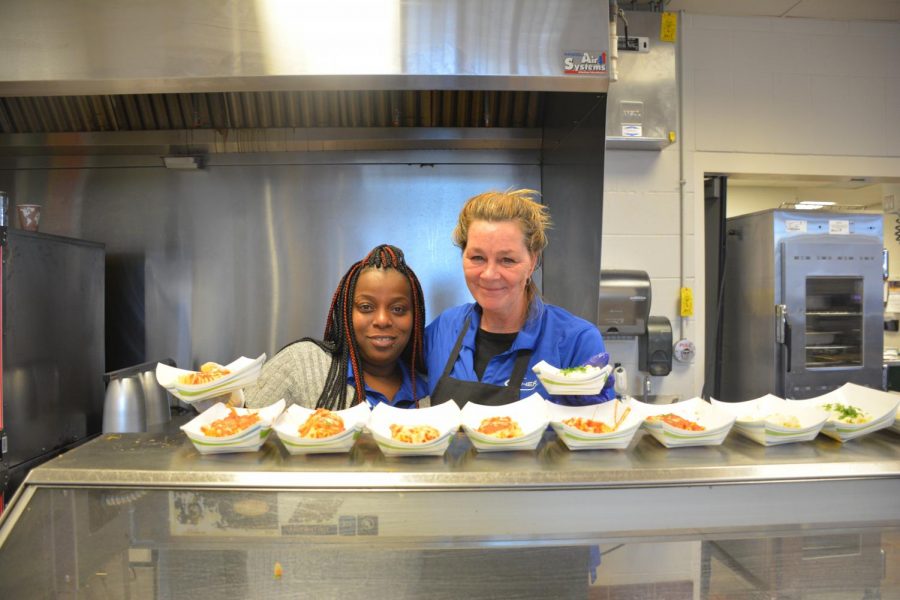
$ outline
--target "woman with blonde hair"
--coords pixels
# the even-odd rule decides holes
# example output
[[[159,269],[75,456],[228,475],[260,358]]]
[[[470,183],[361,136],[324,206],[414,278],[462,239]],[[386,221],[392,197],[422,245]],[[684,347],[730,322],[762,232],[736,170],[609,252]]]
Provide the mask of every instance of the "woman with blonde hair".
[[[596,396],[550,397],[531,369],[541,360],[560,368],[580,366],[606,352],[602,337],[596,326],[560,307],[544,303],[532,278],[548,243],[547,230],[551,224],[548,208],[537,201],[538,191],[521,189],[507,192],[487,192],[469,199],[461,210],[453,235],[454,243],[461,249],[463,268],[467,286],[475,302],[447,309],[426,327],[426,363],[431,376],[430,393],[432,405],[452,399],[462,406],[467,401],[490,405],[508,404],[536,392],[544,397],[563,404],[592,404],[611,399],[614,395],[611,385]]]

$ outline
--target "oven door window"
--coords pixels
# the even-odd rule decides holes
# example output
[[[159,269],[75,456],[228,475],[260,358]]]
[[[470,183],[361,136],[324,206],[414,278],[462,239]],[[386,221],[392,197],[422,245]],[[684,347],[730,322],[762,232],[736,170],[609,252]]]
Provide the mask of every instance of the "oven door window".
[[[805,352],[807,369],[819,369],[839,367],[857,367],[862,365],[863,350],[863,279],[859,277],[807,277],[806,282],[806,309]]]

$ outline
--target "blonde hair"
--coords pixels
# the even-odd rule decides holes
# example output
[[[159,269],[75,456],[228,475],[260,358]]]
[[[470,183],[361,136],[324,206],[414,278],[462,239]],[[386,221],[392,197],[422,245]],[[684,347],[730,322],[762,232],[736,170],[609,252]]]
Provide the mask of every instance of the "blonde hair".
[[[531,254],[539,259],[548,244],[547,231],[552,225],[548,208],[536,200],[540,195],[538,191],[527,189],[519,189],[503,192],[491,191],[474,196],[467,201],[459,213],[457,224],[453,232],[453,243],[462,250],[466,249],[469,228],[474,221],[500,222],[511,221],[518,224],[523,233],[525,246]],[[530,280],[526,288],[526,298],[528,306],[539,293],[534,281]]]

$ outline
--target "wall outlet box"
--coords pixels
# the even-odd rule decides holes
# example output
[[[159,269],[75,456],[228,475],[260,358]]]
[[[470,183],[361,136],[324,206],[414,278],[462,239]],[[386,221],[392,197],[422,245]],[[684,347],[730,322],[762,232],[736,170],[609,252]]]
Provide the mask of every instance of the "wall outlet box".
[[[618,36],[618,51],[625,51],[645,53],[649,52],[649,37],[635,37],[631,36],[627,37],[622,36]]]

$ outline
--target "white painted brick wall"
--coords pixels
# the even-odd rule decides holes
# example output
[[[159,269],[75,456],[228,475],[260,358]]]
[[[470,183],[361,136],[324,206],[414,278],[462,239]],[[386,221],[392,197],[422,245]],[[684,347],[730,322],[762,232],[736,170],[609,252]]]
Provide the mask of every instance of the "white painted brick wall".
[[[691,106],[696,122],[696,150],[706,151],[879,156],[897,156],[897,115],[900,99],[897,94],[900,77],[900,24],[819,21],[799,19],[731,18],[687,15],[685,19],[685,70],[694,73],[692,88],[686,88],[686,109]]]
[[[669,192],[678,192],[678,156],[677,149],[670,147],[660,152],[648,151],[632,151],[610,150],[606,152],[604,192],[620,191],[631,193],[652,191]]]
[[[748,154],[747,171],[753,173],[756,164],[780,165],[779,156],[791,157],[797,165],[818,157],[848,157],[842,162],[866,173],[885,171],[884,176],[898,176],[888,158],[900,159],[900,25],[893,23],[851,22],[745,17],[722,17],[682,14],[684,111],[683,137],[685,146],[684,263],[685,284],[694,289],[696,316],[684,322],[685,335],[701,347],[703,332],[703,254],[703,237],[694,231],[704,209],[700,178],[694,176],[695,153]],[[677,315],[680,252],[678,145],[657,152],[608,150],[606,154],[602,262],[603,269],[639,269],[649,272],[654,292],[651,314],[666,316],[672,321],[676,340],[681,327]],[[692,366],[675,364],[671,375],[652,379],[653,393],[691,397],[701,393],[703,348]],[[612,360],[625,364],[633,391],[638,394],[641,376],[637,371],[637,342],[608,340]]]

